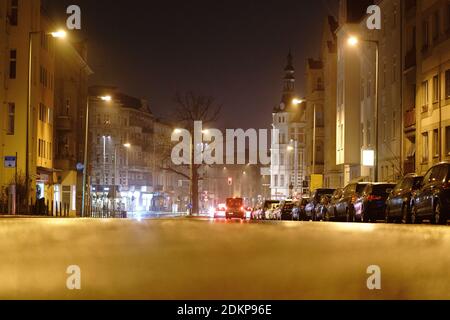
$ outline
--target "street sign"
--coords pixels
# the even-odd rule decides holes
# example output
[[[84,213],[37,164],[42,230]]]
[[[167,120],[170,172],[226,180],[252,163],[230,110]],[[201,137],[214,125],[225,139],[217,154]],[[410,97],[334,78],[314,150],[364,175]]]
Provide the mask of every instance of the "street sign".
[[[17,162],[17,158],[14,156],[5,156],[4,161],[4,167],[7,168],[16,168]]]

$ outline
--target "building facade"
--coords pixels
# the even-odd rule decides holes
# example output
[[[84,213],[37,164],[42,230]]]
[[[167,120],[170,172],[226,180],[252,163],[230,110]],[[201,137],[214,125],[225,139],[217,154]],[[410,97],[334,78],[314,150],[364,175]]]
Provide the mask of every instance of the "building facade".
[[[297,98],[295,91],[295,72],[292,55],[289,53],[285,73],[282,100],[279,105],[274,108],[272,126],[275,132],[279,132],[272,137],[271,156],[271,187],[271,199],[283,199],[297,197],[309,192],[309,186],[306,176],[305,149],[305,128],[306,126],[305,103],[298,104],[293,101]]]
[[[61,45],[58,40],[52,38],[49,33],[55,29],[43,8],[40,0],[2,0],[0,4],[0,37],[2,45],[0,52],[1,63],[0,67],[1,79],[0,98],[2,102],[0,118],[6,120],[0,122],[0,154],[2,161],[0,168],[0,184],[4,190],[10,185],[16,184],[18,211],[29,214],[29,204],[35,204],[37,200],[45,204],[50,204],[54,199],[54,187],[55,174],[53,158],[54,138],[54,103],[55,81],[55,62],[56,46]],[[16,159],[16,168],[8,167],[3,164],[5,157]]]
[[[57,46],[55,82],[55,98],[54,129],[55,133],[54,146],[54,165],[56,173],[56,179],[54,187],[55,193],[54,197],[55,202],[63,204],[69,207],[69,214],[80,216],[82,200],[82,165],[84,161],[85,120],[88,94],[88,78],[92,71],[87,63],[87,50],[85,43],[65,43]]]
[[[408,7],[408,15],[415,11],[416,21],[416,83],[417,89],[415,109],[416,123],[416,172],[423,175],[431,166],[441,161],[450,160],[450,2],[443,0],[419,0]]]

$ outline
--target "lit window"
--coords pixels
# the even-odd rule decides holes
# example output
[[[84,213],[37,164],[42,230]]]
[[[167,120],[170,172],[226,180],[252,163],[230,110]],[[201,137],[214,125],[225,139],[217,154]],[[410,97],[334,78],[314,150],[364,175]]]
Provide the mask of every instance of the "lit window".
[[[423,163],[427,163],[429,159],[429,139],[428,132],[426,132],[422,134],[422,161]]]
[[[11,79],[16,79],[17,67],[17,51],[15,50],[11,50],[10,53],[10,59],[9,78]]]
[[[7,128],[7,135],[14,135],[15,131],[15,104],[13,103],[9,103],[8,105],[8,109]]]

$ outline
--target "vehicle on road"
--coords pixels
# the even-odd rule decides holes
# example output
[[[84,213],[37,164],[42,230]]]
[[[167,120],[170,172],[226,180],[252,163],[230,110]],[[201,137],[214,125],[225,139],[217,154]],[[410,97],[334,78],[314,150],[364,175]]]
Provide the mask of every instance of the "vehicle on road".
[[[214,214],[214,218],[226,218],[226,212],[227,208],[226,204],[219,204],[217,208],[215,209]]]
[[[320,203],[316,206],[315,211],[315,221],[324,221],[325,219],[327,208],[327,207],[331,200],[332,196],[333,195],[325,195],[321,197]]]
[[[329,195],[331,196],[335,190],[336,189],[319,189],[315,190],[310,199],[309,203],[307,204],[305,208],[305,212],[307,220],[311,220],[315,221],[316,217],[315,216],[315,210],[317,205],[320,204],[321,198],[321,197],[325,195]]]
[[[355,214],[353,217],[354,221],[367,222],[375,222],[379,220],[385,220],[386,202],[395,185],[394,183],[369,183],[365,188],[361,195],[354,204]]]
[[[228,198],[226,202],[226,219],[246,219],[246,212],[244,206],[244,200],[241,198]]]
[[[267,220],[275,220],[276,218],[276,212],[279,208],[280,206],[280,202],[275,202],[277,203],[271,203],[268,208],[264,210],[264,219]]]
[[[368,184],[367,182],[354,182],[356,183],[351,183],[346,186],[343,191],[340,200],[336,201],[335,210],[335,220],[341,221],[352,222],[354,221],[355,212],[354,209],[354,205]]]
[[[420,188],[423,177],[416,174],[408,174],[398,182],[398,183],[390,194],[386,202],[385,222],[389,223],[393,222],[402,223],[402,222],[407,224],[411,222],[411,202],[413,193],[417,191]]]
[[[430,220],[432,224],[447,224],[447,221],[450,215],[450,163],[447,162],[438,164],[429,169],[425,175],[420,185],[420,187],[413,196],[411,218],[411,223],[415,224],[420,223],[424,220]]]
[[[341,189],[337,189],[332,195],[330,199],[330,200],[326,206],[323,220],[326,221],[332,221],[336,220],[336,203],[341,199],[343,194],[343,190]]]
[[[306,205],[308,204],[309,200],[308,198],[302,198],[302,199],[294,204],[294,207],[292,211],[292,216],[293,220],[300,221],[304,221],[306,220],[305,209]]]
[[[287,201],[282,201],[279,207],[275,212],[275,218],[278,220],[293,220],[292,211],[294,208],[294,203],[291,201],[285,200]]]

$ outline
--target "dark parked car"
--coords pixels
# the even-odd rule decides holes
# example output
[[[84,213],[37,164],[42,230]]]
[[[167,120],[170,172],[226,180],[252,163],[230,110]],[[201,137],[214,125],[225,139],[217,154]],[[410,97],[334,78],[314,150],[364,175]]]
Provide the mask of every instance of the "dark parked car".
[[[363,192],[354,205],[355,213],[354,220],[364,222],[375,222],[379,220],[385,220],[386,202],[387,199],[395,186],[395,184],[389,183],[369,183],[365,188]]]
[[[367,182],[361,182],[359,183],[351,183],[344,188],[342,196],[336,203],[335,208],[335,219],[340,221],[344,221],[351,222],[355,221],[355,216],[354,205],[368,184]]]
[[[305,213],[308,221],[309,220],[315,220],[315,212],[316,206],[320,203],[322,196],[326,195],[330,195],[331,196],[335,190],[336,189],[318,189],[316,190],[315,190],[311,197],[309,202],[306,206],[305,209]]]
[[[330,200],[326,206],[326,209],[324,215],[324,220],[327,221],[332,221],[336,220],[336,203],[341,199],[343,194],[343,190],[341,189],[337,189],[333,194],[330,199]]]
[[[315,212],[315,220],[318,221],[324,221],[325,219],[327,208],[327,207],[331,200],[332,196],[333,195],[323,195],[320,202],[316,207]]]
[[[293,216],[292,212],[294,208],[294,203],[291,201],[283,201],[279,209],[279,216],[276,217],[280,220],[293,220]]]
[[[420,188],[416,191],[412,203],[411,224],[419,223],[426,219],[430,219],[432,224],[446,224],[449,217],[450,209],[450,163],[440,163],[431,168],[426,174],[423,179]]]
[[[385,219],[387,223],[395,222],[400,223],[410,223],[411,219],[411,206],[412,194],[420,188],[423,177],[415,174],[409,174],[399,181],[389,196],[386,203],[386,214]]]
[[[306,220],[305,208],[309,201],[309,199],[305,198],[304,198],[298,202],[296,202],[292,211],[293,219],[294,220],[298,221],[302,221]]]

